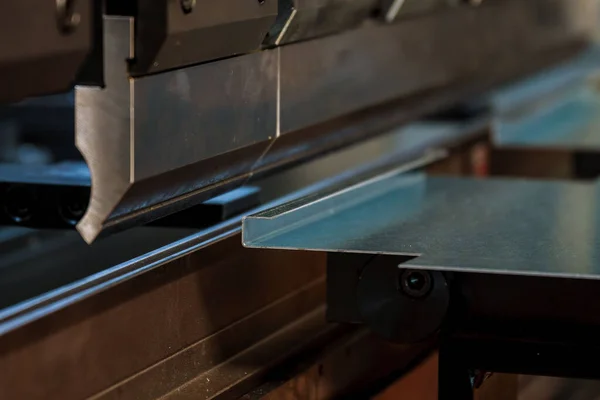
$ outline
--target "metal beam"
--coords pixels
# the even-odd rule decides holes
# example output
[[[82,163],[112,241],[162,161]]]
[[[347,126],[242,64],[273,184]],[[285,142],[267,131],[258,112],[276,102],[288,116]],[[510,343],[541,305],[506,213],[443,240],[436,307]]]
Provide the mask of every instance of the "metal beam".
[[[589,11],[590,0],[538,0],[493,2],[487,7],[458,9],[443,16],[433,15],[397,24],[366,28],[334,36],[141,78],[130,78],[126,61],[135,54],[132,19],[108,17],[105,21],[105,49],[106,89],[81,87],[76,89],[76,143],[91,169],[92,191],[90,205],[78,228],[85,240],[91,242],[100,234],[147,222],[199,203],[215,195],[216,185],[223,191],[244,182],[267,164],[280,166],[311,155],[355,142],[374,133],[373,128],[361,127],[364,131],[341,137],[330,128],[315,129],[322,124],[396,100],[405,99],[463,82],[460,87],[474,91],[487,83],[512,78],[534,63],[540,64],[551,51],[584,41],[594,17]],[[396,105],[404,120],[418,117],[425,109],[414,101]],[[456,100],[466,92],[456,91],[454,96],[439,96],[435,108]],[[556,5],[552,21],[537,11],[551,3]],[[290,150],[290,142],[297,144]]]

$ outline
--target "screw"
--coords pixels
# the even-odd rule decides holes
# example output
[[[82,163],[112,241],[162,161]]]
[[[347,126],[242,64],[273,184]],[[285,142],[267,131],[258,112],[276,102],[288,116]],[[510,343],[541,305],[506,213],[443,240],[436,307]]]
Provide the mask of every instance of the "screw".
[[[192,12],[195,7],[196,3],[196,0],[180,0],[181,7],[184,14],[188,14]]]
[[[73,32],[77,28],[80,23],[81,17],[79,13],[75,12],[75,0],[56,0],[57,18],[59,28],[64,34],[68,34]]]
[[[16,223],[23,223],[29,221],[33,215],[35,203],[35,194],[33,190],[22,186],[17,185],[10,188],[5,192],[3,197],[5,198],[4,209],[6,215]]]
[[[83,216],[87,208],[76,200],[60,207],[59,211],[64,221],[70,225],[75,225]]]
[[[78,221],[82,218],[85,213],[89,203],[89,193],[84,189],[71,189],[65,191],[58,200],[58,207],[59,215],[62,217],[63,221],[70,225],[76,225]]]
[[[406,270],[400,275],[399,285],[400,289],[408,296],[414,298],[422,298],[428,295],[432,287],[432,278],[428,271],[410,270]]]

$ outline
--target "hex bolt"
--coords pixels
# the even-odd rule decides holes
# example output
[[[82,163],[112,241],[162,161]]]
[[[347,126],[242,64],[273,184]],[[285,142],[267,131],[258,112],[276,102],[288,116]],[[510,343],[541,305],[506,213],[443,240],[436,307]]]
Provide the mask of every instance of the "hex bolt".
[[[192,12],[196,5],[196,0],[180,0],[181,7],[184,14],[188,14]]]
[[[408,296],[416,299],[426,297],[432,289],[432,278],[430,273],[426,271],[416,270],[406,270],[401,273],[399,281],[399,286],[402,292]]]
[[[33,216],[35,200],[35,192],[31,189],[18,185],[16,185],[9,188],[2,196],[4,200],[4,212],[10,219],[17,223],[23,223],[29,221]]]
[[[57,20],[59,28],[63,34],[69,34],[73,32],[79,25],[81,21],[81,17],[79,13],[75,12],[75,0],[56,0]]]

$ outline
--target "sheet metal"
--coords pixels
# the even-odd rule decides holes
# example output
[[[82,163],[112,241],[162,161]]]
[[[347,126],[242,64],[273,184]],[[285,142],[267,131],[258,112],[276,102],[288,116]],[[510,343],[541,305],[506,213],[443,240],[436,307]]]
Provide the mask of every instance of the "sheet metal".
[[[576,59],[549,72],[543,73],[535,77],[510,86],[492,95],[491,102],[495,117],[493,139],[496,146],[500,148],[547,149],[594,151],[600,151],[600,102],[599,81],[600,49],[594,47]]]
[[[0,311],[0,336],[5,333],[96,295],[136,277],[150,272],[156,268],[241,233],[241,214],[202,230],[141,227],[101,239],[89,246],[81,241],[74,232],[66,232],[64,237],[55,231],[47,232],[51,239],[57,237],[61,244],[55,247],[33,246],[38,240],[27,239],[29,250],[18,250],[13,254],[6,253],[0,263],[0,282],[5,283],[6,290],[0,287],[0,307],[6,307]],[[481,136],[485,125],[476,122],[462,127],[460,134],[441,137],[443,142],[422,142],[419,146],[406,148],[406,130],[401,130],[377,137],[365,143],[336,152],[254,183],[261,188],[261,205],[253,213],[271,208],[307,196],[322,197],[324,193],[334,193],[341,187],[348,187],[384,172],[424,167],[443,158],[445,151],[427,151],[432,148],[442,148]],[[49,239],[44,235],[44,243]]]
[[[126,64],[135,54],[132,19],[111,17],[105,19],[105,57],[106,87],[102,89],[76,88],[76,142],[91,171],[92,193],[89,208],[77,227],[85,240],[92,243],[99,235],[142,224],[190,207],[246,181],[251,177],[358,141],[391,128],[391,124],[373,124],[373,108],[384,103],[452,86],[462,82],[454,97],[444,94],[426,107],[414,99],[393,110],[379,107],[398,123],[417,118],[423,113],[458,100],[468,86],[470,91],[523,74],[533,64],[554,61],[551,50],[566,49],[584,41],[593,18],[588,8],[592,0],[556,0],[548,2],[559,5],[551,22],[536,12],[546,1],[508,1],[474,9],[456,10],[443,18],[433,14],[415,21],[364,29],[311,41],[140,78],[130,78]],[[505,35],[495,28],[497,19],[513,21],[510,34]],[[339,117],[364,111],[361,117],[342,121]],[[338,124],[326,127],[318,125],[334,122]]]
[[[311,199],[295,202],[245,218],[243,222],[243,243],[248,247],[310,250],[415,256],[402,267],[455,271],[552,276],[600,279],[600,184],[543,181],[433,177],[417,174],[406,174],[379,178],[318,200]]]
[[[496,68],[510,69],[520,64],[535,51],[542,51],[556,45],[556,41],[585,27],[585,13],[591,5],[585,0],[562,3],[558,1],[520,1],[492,2],[489,6],[463,9],[448,13],[435,13],[426,17],[404,21],[397,24],[371,27],[325,38],[317,41],[309,41],[282,47],[280,66],[280,134],[284,134],[370,107],[413,93],[446,85],[453,81],[466,78],[484,70],[489,74]],[[560,17],[550,25],[536,10],[546,7],[555,10]],[[561,25],[564,33],[557,35],[553,29]]]
[[[567,95],[561,100],[533,112],[529,115],[513,118],[509,116],[499,118],[495,124],[494,133],[494,142],[499,148],[552,149],[595,151],[600,151],[600,98],[595,89],[582,88]]]

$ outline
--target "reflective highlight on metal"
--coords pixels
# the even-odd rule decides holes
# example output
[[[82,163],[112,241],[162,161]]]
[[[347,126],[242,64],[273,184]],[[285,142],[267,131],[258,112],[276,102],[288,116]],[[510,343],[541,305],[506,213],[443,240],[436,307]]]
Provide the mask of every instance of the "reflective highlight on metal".
[[[359,29],[342,34],[135,79],[129,75],[128,64],[136,54],[133,21],[127,18],[109,17],[105,18],[105,89],[78,87],[76,91],[76,143],[90,168],[92,187],[90,206],[77,228],[88,243],[100,235],[143,224],[193,206],[245,182],[251,177],[358,141],[391,128],[371,125],[358,128],[357,119],[340,120],[360,111],[364,121],[370,112],[385,111],[384,103],[410,98],[406,103],[398,104],[394,112],[405,115],[402,122],[417,118],[428,109],[415,107],[417,96],[457,85],[465,79],[473,90],[522,74],[535,63],[550,62],[552,51],[573,49],[587,40],[592,15],[589,11],[592,0],[552,0],[556,8],[551,21],[536,11],[544,0],[491,2],[489,7],[462,7],[442,17],[436,13],[400,23]],[[457,100],[443,94],[436,107]],[[349,124],[354,131],[336,125]]]
[[[457,6],[456,1],[448,0],[383,0],[383,13],[384,19],[388,22],[392,22],[404,17],[411,16],[440,9],[444,7],[453,6]]]
[[[577,278],[600,279],[600,184],[590,184],[544,181],[427,177],[418,173],[383,177],[318,200],[298,201],[245,218],[243,222],[243,242],[247,247],[315,250],[319,251],[401,255],[416,257],[403,264],[403,268],[569,277]]]
[[[492,96],[492,102],[495,115],[493,134],[494,143],[500,148],[527,148],[581,150],[587,151],[600,150],[600,86],[598,80],[600,53],[599,48],[593,48],[577,59],[549,73],[545,73],[501,91]]]
[[[494,130],[495,134],[494,141],[499,147],[524,148],[555,148],[573,150],[600,150],[600,98],[595,89],[581,88],[568,96],[528,115],[515,118],[501,118],[496,122]]]
[[[131,71],[136,76],[168,70],[226,57],[252,52],[258,50],[262,41],[277,15],[278,5],[276,0],[247,1],[243,0],[224,0],[212,2],[174,0],[159,0],[148,2],[138,2],[136,13],[135,39],[136,55],[131,65]]]
[[[277,87],[277,57],[275,52],[267,51],[161,74],[135,79],[128,78],[127,61],[133,54],[133,21],[128,18],[105,18],[105,55],[106,89],[79,87],[76,91],[76,143],[90,168],[92,183],[90,207],[77,227],[85,240],[91,242],[118,218],[195,189],[194,184],[182,184],[176,189],[155,186],[141,199],[134,189],[135,184],[218,155],[260,142],[267,144],[275,135]],[[217,176],[210,182],[201,182],[199,186],[208,186],[221,177]],[[253,159],[248,165],[240,167],[247,171],[252,167]]]
[[[567,32],[576,35],[586,30],[590,4],[584,0],[573,1],[569,3],[553,1],[557,18],[549,22],[536,11],[548,5],[546,0],[492,2],[489,6],[461,8],[449,13],[436,13],[390,25],[374,26],[312,41],[308,41],[281,47],[280,78],[280,130],[282,134],[304,128],[420,91],[440,87],[484,71],[489,74],[498,69],[510,69],[521,63],[534,52],[548,50],[557,44],[556,40],[563,40]],[[560,25],[563,33],[553,32]]]
[[[104,63],[106,87],[102,89],[86,87],[77,87],[75,93],[75,133],[75,142],[90,170],[92,185],[91,197],[87,211],[77,227],[85,241],[90,242],[98,235],[111,213],[127,190],[130,183],[131,156],[133,151],[129,134],[131,108],[122,106],[131,103],[130,85],[126,73],[126,60],[133,55],[133,44],[128,40],[120,40],[129,36],[133,28],[133,20],[126,18],[105,19]]]
[[[271,28],[265,40],[265,45],[279,45],[331,34],[360,26],[377,10],[380,0],[280,0],[277,19]]]
[[[166,74],[159,74],[133,80],[132,89],[135,94],[132,138],[133,152],[132,179],[141,180],[221,154],[274,138],[276,127],[277,67],[277,53],[273,51],[264,51],[248,55],[182,69]],[[169,139],[164,138],[167,131]]]
[[[59,276],[64,279],[56,289],[46,290],[29,299],[0,311],[0,335],[97,294],[191,253],[241,233],[241,216],[236,216],[184,237],[173,237],[167,232],[160,234],[146,228],[135,229],[99,241],[93,245],[76,248],[71,242],[67,244],[71,250],[66,257],[68,261],[56,261],[56,257],[47,257],[47,263],[35,262],[34,267],[53,272],[52,276]],[[445,151],[426,151],[432,148],[444,148],[456,141],[460,142],[482,135],[483,124],[476,123],[464,127],[451,135],[440,136],[441,143],[424,141],[417,147],[405,147],[406,129],[375,138],[366,143],[331,154],[323,158],[283,173],[281,177],[273,177],[267,182],[261,182],[263,205],[252,210],[253,214],[307,196],[322,197],[323,193],[336,193],[336,188],[349,186],[385,172],[396,173],[423,167],[442,158]],[[25,282],[29,291],[34,290],[40,284],[28,265],[12,265],[4,270],[18,270],[34,282]],[[105,252],[105,248],[117,249],[123,245],[127,250],[107,252],[111,260],[103,268],[93,268],[95,264],[103,264],[102,259],[107,257],[96,256],[96,251]],[[67,280],[74,272],[69,266],[77,267],[76,275],[86,277],[75,281]],[[43,286],[48,287],[53,280],[42,275]],[[139,239],[138,245],[131,245],[130,235]],[[141,242],[146,250],[137,252]],[[17,289],[18,293],[23,293],[23,289]],[[89,257],[93,262],[85,262]],[[81,266],[81,257],[85,260]]]

